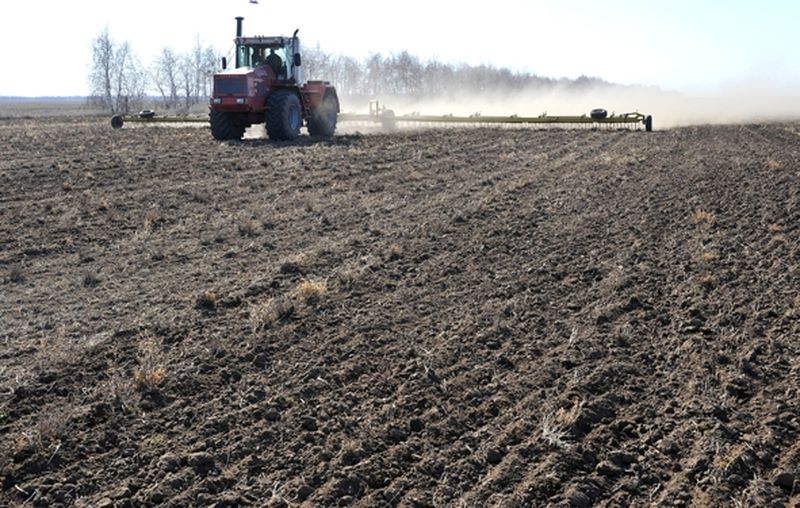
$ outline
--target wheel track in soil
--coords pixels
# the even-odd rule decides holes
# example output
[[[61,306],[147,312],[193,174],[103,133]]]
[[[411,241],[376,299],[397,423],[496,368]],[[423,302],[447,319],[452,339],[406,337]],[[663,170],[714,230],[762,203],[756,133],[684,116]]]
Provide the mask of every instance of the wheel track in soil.
[[[492,193],[474,210],[467,210],[466,216],[475,216],[478,209],[491,208],[490,205],[498,203],[509,203],[513,204],[520,200],[519,195],[524,196],[529,187],[538,183],[542,183],[542,175],[533,171],[522,174],[528,178],[514,179],[510,182],[508,187]],[[590,145],[582,148],[581,152],[575,152],[572,146],[561,147],[558,151],[564,155],[555,161],[551,159],[548,164],[555,164],[546,179],[557,180],[563,177],[558,172],[562,168],[586,158],[589,153],[598,148],[596,146]],[[466,364],[459,368],[447,365],[437,365],[437,370],[441,370],[458,376],[458,371],[469,370],[469,362]],[[476,435],[486,432],[488,426],[494,427],[497,423],[488,423],[476,429],[465,431],[466,437],[471,439],[471,435]],[[496,212],[493,216],[481,216],[479,224],[483,223],[504,222]],[[609,140],[602,140],[601,147],[611,148],[625,138],[619,138],[613,142]],[[446,455],[455,447],[459,447],[458,443],[450,446],[438,447],[441,453]],[[409,482],[404,477],[396,480],[401,484]],[[467,243],[463,238],[461,242],[455,237],[454,244]],[[401,384],[396,390],[405,391],[405,384]],[[517,405],[527,405],[527,400],[522,400]],[[470,496],[465,492],[465,498],[469,504]],[[586,145],[581,141],[573,141],[575,145],[581,144]],[[513,207],[498,207],[504,211]],[[391,454],[391,449],[389,449],[384,454]],[[395,486],[391,485],[388,487],[391,491]],[[516,426],[513,421],[510,426]],[[498,210],[495,206],[492,210]],[[470,226],[474,227],[470,220]],[[458,468],[458,462],[454,465]],[[432,349],[437,346],[433,344]],[[453,390],[458,391],[457,387]]]
[[[534,478],[541,478],[544,471],[540,468],[522,467],[530,472],[528,476]],[[519,469],[520,467],[519,462],[512,461],[511,465],[506,464],[505,460],[501,465],[496,468],[497,469],[504,467],[509,467],[513,469]],[[517,495],[522,495],[525,489],[526,482],[521,482],[515,493]],[[529,432],[534,425],[528,424],[522,431],[523,434],[529,434]],[[476,492],[476,497],[485,499],[487,492]],[[467,503],[471,502],[469,496],[467,494]],[[486,478],[490,478],[494,474],[490,473]],[[521,402],[520,405],[525,405],[527,402]],[[545,469],[551,465],[545,464]],[[530,443],[526,443],[525,446],[530,445]]]
[[[512,480],[519,481],[520,470],[528,470],[528,476],[541,478],[541,474],[553,466],[549,461],[534,467],[526,460],[520,458],[518,451],[532,448],[541,438],[539,433],[541,422],[528,420],[519,422],[516,415],[530,413],[527,409],[534,407],[542,407],[541,392],[535,391],[519,400],[503,415],[470,432],[475,439],[481,436],[493,436],[490,442],[496,447],[501,449],[512,443],[511,448],[498,465],[489,467],[480,473],[480,478],[475,478],[475,489],[463,493],[459,501],[471,505],[481,499],[486,499],[494,492],[506,485],[513,484]],[[600,147],[589,147],[586,152],[574,157],[568,157],[556,165],[551,172],[549,184],[564,178],[559,172],[568,165],[583,162],[589,165],[593,159],[586,160],[588,152],[604,153],[615,149],[625,138],[621,137],[614,140],[604,140]],[[531,484],[524,481],[517,483],[517,487],[510,497],[515,500],[524,494]],[[523,181],[514,191],[523,191],[538,181]],[[523,363],[516,365],[517,370],[525,371],[527,366]],[[541,369],[541,360],[537,359],[533,362]],[[501,379],[498,383],[504,386],[509,385]],[[559,357],[561,353],[557,352],[551,356]],[[581,169],[577,167],[572,169],[577,172]],[[457,461],[453,467],[460,466]],[[529,436],[520,440],[520,436]]]
[[[296,356],[300,358],[304,356],[302,352],[298,352],[294,350],[294,344],[284,342],[282,344],[282,348],[286,348],[287,352],[287,356]],[[577,158],[573,155],[567,155],[564,160],[564,165],[574,161]],[[528,183],[516,189],[517,191],[525,187],[531,183],[535,181],[535,178]],[[565,149],[561,148],[562,153],[568,153],[569,148]],[[498,198],[499,197],[507,196],[509,194],[504,193],[498,194]],[[390,454],[391,452],[391,448],[385,453]],[[277,377],[278,378],[282,377],[279,374]],[[587,153],[590,148],[587,148]]]
[[[515,196],[525,190],[541,178],[538,176],[529,177],[521,182],[515,179],[511,180],[509,187],[497,192],[493,193],[491,197],[483,200],[480,206],[487,208],[494,202],[508,202],[513,203],[519,199]],[[562,159],[557,162],[557,166],[552,172],[551,178],[556,179],[563,178],[558,173],[559,168],[574,163],[585,156],[596,147],[591,146],[585,147],[582,153],[577,154],[573,151],[571,146],[566,146],[557,148],[559,153],[565,154]],[[493,217],[481,217],[481,221],[491,222]],[[474,210],[468,210],[466,215],[469,216],[475,215]],[[575,141],[574,144],[586,144],[581,141]],[[433,263],[435,260],[426,260],[426,263]],[[384,453],[391,454],[391,448]],[[402,384],[397,390],[403,390]],[[407,480],[402,479],[398,480],[402,483]],[[604,140],[604,144],[608,144],[608,140]],[[548,162],[552,164],[552,159]]]

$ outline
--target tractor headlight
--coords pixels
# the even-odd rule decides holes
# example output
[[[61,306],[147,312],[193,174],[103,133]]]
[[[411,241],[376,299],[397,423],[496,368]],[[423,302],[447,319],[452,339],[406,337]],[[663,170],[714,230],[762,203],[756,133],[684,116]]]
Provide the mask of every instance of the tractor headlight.
[[[237,98],[236,101],[237,104],[245,104],[246,100],[245,98]]]
[[[220,104],[222,103],[222,99],[220,98],[212,98],[212,103],[215,104]]]

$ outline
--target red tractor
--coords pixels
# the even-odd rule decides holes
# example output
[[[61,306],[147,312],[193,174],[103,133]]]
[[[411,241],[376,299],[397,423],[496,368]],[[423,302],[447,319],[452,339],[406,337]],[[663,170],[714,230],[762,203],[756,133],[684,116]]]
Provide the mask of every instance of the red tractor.
[[[210,124],[213,137],[219,140],[240,140],[246,128],[254,124],[265,123],[267,134],[272,140],[293,140],[299,136],[301,126],[305,124],[311,136],[330,137],[335,132],[339,110],[339,100],[335,89],[328,81],[304,81],[297,30],[292,37],[276,36],[242,37],[242,17],[237,17],[235,68],[226,71],[227,63],[223,58],[223,71],[214,75],[214,91],[210,103]]]

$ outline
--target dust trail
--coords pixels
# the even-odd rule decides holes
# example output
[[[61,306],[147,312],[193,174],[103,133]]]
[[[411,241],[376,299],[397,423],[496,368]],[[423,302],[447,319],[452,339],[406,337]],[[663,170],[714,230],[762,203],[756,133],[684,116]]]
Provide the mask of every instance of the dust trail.
[[[527,90],[503,93],[471,94],[456,94],[447,98],[425,99],[410,99],[406,97],[378,97],[380,101],[400,115],[414,113],[437,115],[451,114],[459,116],[473,114],[535,116],[545,113],[552,115],[574,115],[587,114],[591,109],[600,108],[619,114],[636,111],[654,116],[656,129],[691,125],[800,120],[800,89],[738,85],[708,93],[696,94],[663,91],[654,87],[601,86],[588,89],[562,88]],[[365,100],[357,101],[351,99],[343,101],[345,110],[363,112],[366,107]]]

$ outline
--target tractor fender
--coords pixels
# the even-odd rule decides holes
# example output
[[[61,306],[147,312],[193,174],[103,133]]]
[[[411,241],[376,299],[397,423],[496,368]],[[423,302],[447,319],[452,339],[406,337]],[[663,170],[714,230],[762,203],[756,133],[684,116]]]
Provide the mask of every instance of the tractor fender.
[[[331,86],[327,86],[324,93],[323,97],[323,101],[329,97],[332,96],[335,101],[336,105],[336,113],[340,113],[340,102],[335,87]]]
[[[320,106],[325,98],[332,94],[336,100],[337,106],[337,114],[338,112],[339,103],[338,96],[335,89],[329,82],[323,81],[310,81],[301,87],[301,93],[305,99],[306,104],[311,108],[315,108]]]

